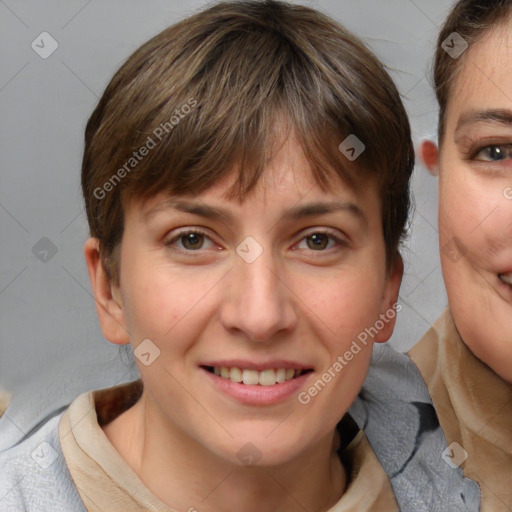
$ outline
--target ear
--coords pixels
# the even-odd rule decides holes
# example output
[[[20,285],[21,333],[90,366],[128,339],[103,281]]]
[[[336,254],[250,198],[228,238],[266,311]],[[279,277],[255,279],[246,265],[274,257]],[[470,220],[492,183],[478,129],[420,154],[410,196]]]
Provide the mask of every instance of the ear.
[[[418,153],[419,153],[420,161],[429,172],[433,176],[437,176],[439,172],[438,157],[438,148],[436,144],[432,141],[427,139],[421,142]]]
[[[95,300],[98,317],[103,334],[107,340],[115,344],[128,344],[130,339],[125,323],[124,313],[119,286],[112,285],[100,257],[99,246],[99,241],[95,238],[89,238],[84,245],[84,254],[88,269],[89,276]]]
[[[398,297],[404,269],[402,258],[398,255],[388,275],[382,300],[382,306],[380,319],[384,325],[375,336],[374,341],[380,343],[387,342],[390,338],[395,328],[397,314],[401,310],[402,306],[398,304]]]

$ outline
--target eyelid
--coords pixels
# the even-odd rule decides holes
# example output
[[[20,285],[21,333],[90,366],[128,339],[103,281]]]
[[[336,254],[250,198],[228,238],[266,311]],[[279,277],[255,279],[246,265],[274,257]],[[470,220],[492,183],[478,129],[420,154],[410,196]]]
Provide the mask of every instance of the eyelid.
[[[502,147],[503,146],[512,146],[512,135],[506,135],[500,136],[496,135],[494,136],[477,137],[465,136],[460,138],[455,141],[462,151],[465,156],[468,160],[474,160],[477,154],[484,149],[494,146]]]
[[[314,234],[324,234],[336,242],[338,246],[348,245],[348,240],[343,240],[344,236],[339,236],[337,232],[329,228],[321,227],[314,227],[306,230],[294,245],[295,245],[301,242],[306,238]],[[190,233],[200,234],[209,239],[215,245],[217,245],[210,235],[208,231],[203,228],[191,226],[191,227],[178,228],[177,232],[173,234],[172,238],[164,240],[164,246],[176,248],[174,242],[178,240],[183,236]],[[196,250],[197,251],[183,249],[178,247],[176,249],[189,254],[192,253],[197,253],[204,252],[200,249]],[[312,252],[326,252],[329,250],[324,250],[316,251],[312,250]]]
[[[471,159],[479,162],[492,163],[498,163],[504,160],[510,160],[512,157],[512,143],[505,144],[488,144],[476,149],[471,155]],[[493,148],[500,148],[504,154],[504,158],[497,160],[478,158],[479,154],[486,150],[490,149]]]

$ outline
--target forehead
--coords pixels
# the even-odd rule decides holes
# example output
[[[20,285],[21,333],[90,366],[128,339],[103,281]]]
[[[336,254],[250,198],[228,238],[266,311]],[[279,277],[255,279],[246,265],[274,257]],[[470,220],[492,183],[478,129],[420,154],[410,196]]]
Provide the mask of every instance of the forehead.
[[[491,28],[469,47],[463,55],[459,71],[456,75],[454,83],[450,93],[450,101],[448,111],[448,124],[456,122],[452,117],[461,115],[461,111],[476,111],[485,108],[489,109],[512,108],[512,19]]]
[[[221,178],[204,192],[196,194],[173,195],[169,193],[163,192],[144,200],[139,200],[135,198],[124,206],[133,206],[143,216],[159,205],[179,198],[190,199],[198,199],[202,201],[212,200],[217,204],[225,204],[230,201],[234,207],[246,205],[250,207],[277,210],[281,207],[288,207],[303,200],[314,201],[333,199],[355,202],[361,189],[377,193],[377,185],[376,180],[370,180],[368,176],[362,176],[354,186],[339,176],[335,176],[331,170],[329,174],[325,173],[328,184],[327,189],[321,187],[316,178],[310,163],[304,154],[303,149],[292,132],[287,138],[280,141],[276,150],[268,164],[264,169],[255,187],[241,198],[229,196],[233,185],[245,170],[236,165]],[[376,181],[372,186],[368,187],[370,181]]]

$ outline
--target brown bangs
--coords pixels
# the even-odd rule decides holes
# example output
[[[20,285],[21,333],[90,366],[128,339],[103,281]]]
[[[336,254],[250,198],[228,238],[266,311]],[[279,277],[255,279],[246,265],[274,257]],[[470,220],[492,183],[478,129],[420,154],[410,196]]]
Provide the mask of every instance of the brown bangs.
[[[161,192],[172,194],[199,194],[210,188],[236,167],[238,176],[226,197],[241,199],[255,187],[283,139],[280,133],[283,123],[295,133],[310,164],[315,181],[325,192],[340,179],[357,188],[365,176],[372,176],[380,187],[383,203],[383,225],[388,257],[393,258],[403,231],[409,205],[408,182],[413,164],[413,152],[407,118],[394,84],[380,63],[357,39],[328,17],[310,8],[271,1],[247,1],[218,4],[167,29],[146,43],[130,57],[113,78],[88,123],[82,175],[82,183],[91,234],[99,239],[106,258],[120,242],[123,231],[122,198],[149,198]],[[355,162],[348,159],[338,147],[348,135],[355,135],[364,145],[364,150]],[[399,212],[389,201],[399,201]]]

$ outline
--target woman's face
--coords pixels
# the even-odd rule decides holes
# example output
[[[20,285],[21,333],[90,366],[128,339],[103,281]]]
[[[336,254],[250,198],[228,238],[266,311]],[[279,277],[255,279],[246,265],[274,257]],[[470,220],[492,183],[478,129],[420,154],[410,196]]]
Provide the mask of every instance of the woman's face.
[[[157,431],[188,438],[209,451],[236,462],[239,453],[264,457],[262,463],[275,464],[289,460],[333,434],[337,422],[356,397],[368,369],[373,341],[365,333],[365,328],[376,327],[379,334],[372,334],[378,342],[387,340],[393,330],[401,268],[387,274],[380,201],[374,182],[356,192],[342,183],[323,193],[312,180],[309,167],[296,141],[286,143],[269,168],[264,188],[252,192],[243,203],[222,197],[232,180],[219,183],[200,196],[180,197],[158,196],[143,204],[132,204],[127,208],[121,254],[119,302],[122,308],[122,321],[133,342],[152,420]]]
[[[466,50],[460,71],[452,86],[446,116],[446,129],[439,155],[440,202],[439,209],[439,227],[442,267],[450,305],[457,327],[464,341],[471,351],[506,380],[512,383],[512,65],[512,23],[508,22],[502,26],[494,28]]]

